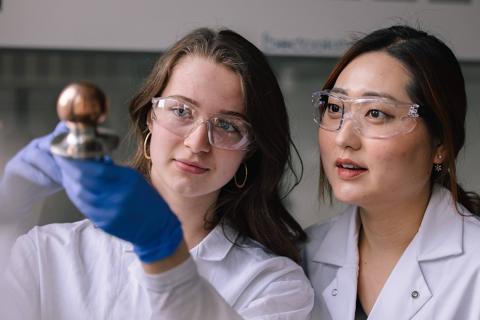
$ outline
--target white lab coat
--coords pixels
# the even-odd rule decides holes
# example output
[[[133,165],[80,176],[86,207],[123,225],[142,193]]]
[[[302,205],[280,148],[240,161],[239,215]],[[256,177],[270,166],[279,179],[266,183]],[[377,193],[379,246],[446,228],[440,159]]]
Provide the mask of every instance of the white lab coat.
[[[232,244],[237,233],[226,227],[227,239],[220,227],[216,227],[203,241],[190,251],[192,257],[179,266],[160,275],[146,275],[130,244],[109,235],[94,227],[87,219],[73,224],[57,224],[34,228],[26,235],[18,239],[12,251],[12,259],[7,269],[6,282],[9,291],[0,290],[7,295],[1,299],[13,313],[7,316],[3,307],[1,319],[69,319],[103,319],[176,319],[223,319],[310,319],[310,313],[313,306],[313,290],[301,267],[289,259],[268,253],[256,243],[248,239],[240,242],[238,247]]]
[[[435,186],[419,230],[397,263],[383,287],[367,319],[376,320],[383,319],[443,319],[480,320],[480,221],[475,217],[461,216],[456,210],[448,190]],[[360,224],[356,207],[350,207],[341,215],[333,218],[325,223],[311,227],[307,231],[311,238],[305,247],[305,269],[310,279],[316,295],[312,319],[354,320],[357,295],[358,257],[357,243]],[[470,214],[462,207],[464,214]]]

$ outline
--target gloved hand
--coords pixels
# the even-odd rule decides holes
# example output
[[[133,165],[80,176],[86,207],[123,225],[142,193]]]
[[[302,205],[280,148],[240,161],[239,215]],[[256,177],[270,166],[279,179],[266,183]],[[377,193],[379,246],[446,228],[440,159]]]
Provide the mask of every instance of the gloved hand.
[[[140,173],[133,169],[116,165],[110,159],[98,160],[74,160],[56,156],[54,157],[61,169],[63,177],[63,185],[70,199],[77,208],[98,227],[110,234],[134,244],[134,250],[142,262],[149,263],[165,258],[173,254],[183,238],[180,222],[157,191],[150,185]]]
[[[18,152],[6,165],[4,174],[0,181],[0,210],[2,218],[17,217],[25,213],[29,213],[36,202],[60,190],[62,186],[62,178],[61,173],[52,155],[49,150],[51,141],[56,135],[69,131],[64,123],[60,122],[52,133],[47,135],[33,140],[25,147]]]

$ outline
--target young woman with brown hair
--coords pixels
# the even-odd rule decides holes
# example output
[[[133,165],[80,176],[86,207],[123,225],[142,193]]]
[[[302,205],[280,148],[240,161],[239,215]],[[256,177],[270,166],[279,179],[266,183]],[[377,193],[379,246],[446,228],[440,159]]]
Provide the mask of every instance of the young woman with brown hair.
[[[282,190],[281,183],[285,170],[294,172],[289,152],[292,145],[285,103],[276,79],[264,55],[248,41],[233,31],[200,29],[185,36],[162,56],[138,95],[131,101],[130,114],[138,144],[131,168],[119,166],[108,160],[71,160],[55,156],[55,162],[47,161],[54,173],[61,172],[61,183],[72,201],[88,219],[73,224],[53,225],[36,228],[17,241],[7,279],[21,301],[26,301],[32,308],[25,318],[66,319],[309,319],[313,303],[313,291],[301,268],[295,242],[305,240],[304,232],[281,202],[286,190]]]

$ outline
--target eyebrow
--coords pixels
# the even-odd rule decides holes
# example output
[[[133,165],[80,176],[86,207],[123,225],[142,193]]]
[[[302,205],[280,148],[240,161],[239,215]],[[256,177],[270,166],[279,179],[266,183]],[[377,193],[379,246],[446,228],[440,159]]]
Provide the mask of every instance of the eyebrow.
[[[233,116],[241,118],[244,120],[248,121],[248,120],[245,114],[233,111],[227,110],[219,110],[221,111],[216,114],[220,113],[221,114]]]
[[[223,110],[223,109],[218,112],[214,113],[216,114],[220,114],[234,116],[239,117],[245,120],[248,120],[245,114],[234,111],[228,110]],[[197,108],[198,108],[198,102],[193,99],[180,95],[171,95],[173,96],[169,96],[169,98],[177,98],[186,102],[192,105]]]
[[[365,91],[367,92],[363,92],[362,96],[365,97],[380,97],[389,99],[395,101],[401,101],[389,94],[381,92],[369,91]],[[335,93],[339,93],[348,96],[348,95],[347,91],[341,88],[333,88],[330,91]]]
[[[180,95],[174,95],[166,97],[169,98],[179,98],[179,99],[184,101],[195,106],[196,107],[198,106],[198,102],[190,98]]]

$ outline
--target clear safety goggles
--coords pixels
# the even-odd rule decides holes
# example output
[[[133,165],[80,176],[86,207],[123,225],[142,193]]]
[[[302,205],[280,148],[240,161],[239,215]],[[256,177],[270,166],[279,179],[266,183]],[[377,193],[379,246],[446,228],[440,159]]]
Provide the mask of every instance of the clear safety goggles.
[[[339,131],[344,123],[350,118],[354,129],[359,135],[369,138],[375,138],[379,139],[390,138],[397,135],[411,132],[415,127],[419,116],[418,112],[419,106],[418,104],[400,102],[386,98],[380,97],[370,97],[352,98],[326,90],[313,93],[312,98],[312,102],[314,109],[314,121],[318,124],[320,128],[330,131]]]
[[[197,107],[174,97],[155,97],[151,99],[153,111],[152,116],[153,120],[172,133],[183,138],[187,137],[201,125],[205,124],[207,127],[209,143],[213,146],[218,148],[230,150],[246,150],[251,142],[251,126],[247,121],[238,116],[223,114],[212,114],[205,118],[202,117]]]

